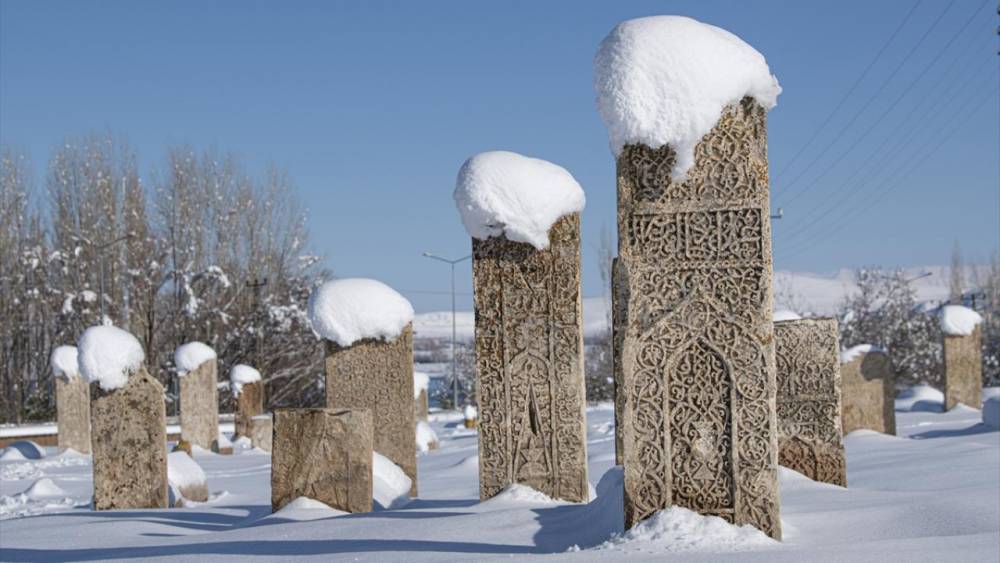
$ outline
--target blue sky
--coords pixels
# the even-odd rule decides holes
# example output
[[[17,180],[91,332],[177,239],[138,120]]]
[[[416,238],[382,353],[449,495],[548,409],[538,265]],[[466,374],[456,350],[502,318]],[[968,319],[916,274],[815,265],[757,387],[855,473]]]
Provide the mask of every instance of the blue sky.
[[[405,292],[420,312],[448,307],[448,268],[420,256],[423,250],[458,258],[471,250],[451,197],[458,168],[470,154],[500,148],[550,160],[568,168],[587,191],[588,205],[583,217],[584,295],[600,293],[596,248],[603,228],[615,231],[615,167],[595,104],[591,62],[598,43],[618,21],[653,14],[682,14],[731,30],[763,53],[785,90],[768,118],[773,207],[784,207],[786,217],[774,223],[776,269],[823,272],[860,265],[908,266],[946,263],[956,239],[969,261],[985,261],[1000,245],[998,67],[995,2],[987,0],[925,0],[914,9],[913,1],[767,2],[694,1],[646,2],[54,2],[0,0],[0,142],[25,148],[41,173],[51,148],[67,136],[109,131],[125,137],[138,150],[144,172],[161,162],[169,145],[184,144],[235,152],[256,171],[271,163],[288,169],[310,213],[311,241],[337,275],[376,277]],[[471,272],[467,264],[459,268],[460,307],[470,308]],[[844,98],[898,27],[895,37],[850,95]]]

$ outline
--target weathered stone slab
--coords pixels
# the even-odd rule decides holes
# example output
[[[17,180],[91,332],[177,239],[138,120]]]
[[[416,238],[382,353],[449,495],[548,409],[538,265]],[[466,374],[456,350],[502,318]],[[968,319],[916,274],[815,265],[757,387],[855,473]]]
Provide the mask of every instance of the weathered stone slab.
[[[91,404],[94,510],[156,508],[168,508],[167,453],[164,390],[160,383],[150,376],[143,366],[121,388],[107,392],[94,385]]]
[[[772,314],[772,264],[766,146],[766,111],[749,97],[726,108],[711,132],[695,148],[695,164],[682,183],[670,178],[677,154],[668,146],[656,149],[640,145],[626,145],[618,160],[618,272],[620,308],[625,318],[620,353],[624,398],[622,413],[626,527],[630,526],[673,504],[739,524],[752,524],[774,538],[780,538],[777,468],[776,394]]]
[[[480,498],[489,499],[511,484],[524,484],[553,497],[575,502],[588,501],[587,461],[585,431],[585,385],[583,371],[582,316],[580,288],[580,223],[578,213],[560,218],[549,231],[550,247],[543,252],[526,243],[512,242],[502,235],[484,240],[473,239],[473,256],[479,440]]]
[[[255,382],[242,384],[240,392],[236,398],[237,408],[235,419],[235,435],[241,437],[251,437],[253,423],[252,422],[253,417],[264,414],[264,381],[257,381]]]
[[[179,377],[180,389],[180,406],[181,438],[206,450],[211,450],[218,437],[218,418],[217,360],[212,359],[202,363],[198,368]]]
[[[91,453],[90,391],[88,381],[79,375],[71,377],[56,376],[56,395],[58,438],[58,447],[60,452],[71,449],[84,454]]]
[[[885,353],[875,350],[859,354],[852,360],[841,365],[841,377],[843,412],[842,421],[844,434],[860,429],[869,429],[891,435],[895,434],[894,391],[890,359]]]
[[[828,318],[814,318],[778,322],[774,324],[776,357],[777,407],[779,449],[779,463],[815,480],[847,487],[845,455],[842,437],[841,418],[840,368],[837,320]]]
[[[982,404],[982,343],[981,326],[977,326],[971,334],[966,336],[944,335],[943,351],[944,367],[944,410],[950,410],[960,403],[973,408],[980,409]]]
[[[412,326],[408,325],[395,340],[365,339],[346,347],[327,340],[326,355],[326,395],[328,408],[352,409],[369,409],[374,423],[374,449],[398,465],[412,481],[411,496],[417,496],[417,476],[415,430],[415,415],[413,405],[413,381]]]
[[[415,420],[420,421],[427,421],[429,414],[429,402],[426,388],[419,392],[414,401]]]
[[[252,445],[267,452],[272,452],[272,446],[273,424],[272,416],[268,414],[254,416],[251,420],[251,429],[250,436]]]
[[[274,414],[274,445],[271,476],[272,510],[276,511],[296,498],[303,496],[325,503],[333,508],[349,512],[368,512],[372,510],[373,421],[371,413],[367,409],[349,410],[328,409],[277,409]]]

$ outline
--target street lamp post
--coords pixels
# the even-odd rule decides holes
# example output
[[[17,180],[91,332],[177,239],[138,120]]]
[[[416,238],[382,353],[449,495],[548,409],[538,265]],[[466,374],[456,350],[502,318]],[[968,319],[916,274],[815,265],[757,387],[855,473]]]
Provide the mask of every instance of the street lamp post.
[[[449,264],[451,268],[451,289],[452,323],[451,358],[452,367],[453,389],[453,406],[456,410],[459,408],[458,399],[458,385],[456,355],[456,341],[457,337],[456,322],[456,305],[455,282],[455,266],[456,264],[471,258],[471,255],[452,260],[437,256],[429,252],[424,252],[422,256]]]

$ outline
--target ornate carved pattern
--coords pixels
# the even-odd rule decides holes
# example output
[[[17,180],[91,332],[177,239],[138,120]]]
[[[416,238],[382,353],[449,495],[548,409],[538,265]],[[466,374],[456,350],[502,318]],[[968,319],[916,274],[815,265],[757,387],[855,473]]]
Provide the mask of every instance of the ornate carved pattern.
[[[892,435],[895,435],[894,384],[890,361],[886,354],[876,351],[871,351],[860,355],[850,362],[841,365],[842,407],[842,425],[844,434],[860,429],[868,429]]]
[[[944,366],[945,410],[949,410],[961,403],[974,408],[980,408],[982,404],[982,356],[981,329],[978,325],[972,334],[967,336],[945,336],[943,350]]]
[[[180,414],[182,439],[207,450],[211,449],[219,434],[218,421],[217,360],[213,359],[202,363],[198,368],[180,377]]]
[[[374,424],[374,449],[398,465],[412,479],[411,496],[417,496],[417,475],[415,429],[416,425],[413,394],[412,326],[407,326],[394,341],[366,339],[347,347],[342,347],[333,342],[327,342],[326,370],[326,395],[328,408],[370,409]]]
[[[57,409],[58,443],[59,450],[63,451],[69,448],[81,453],[87,454],[91,453],[90,393],[88,381],[79,375],[68,379],[63,377],[56,377],[56,403]]]
[[[475,287],[477,376],[479,408],[480,493],[483,500],[493,496],[512,483],[523,483],[557,498],[579,502],[588,501],[587,466],[584,417],[585,399],[582,351],[582,314],[580,292],[579,216],[574,214],[560,219],[550,230],[550,249],[540,252],[530,245],[496,237],[483,241],[473,239],[473,264]]]
[[[846,487],[845,453],[842,440],[839,350],[836,321],[832,319],[804,319],[775,323],[775,340],[777,375],[777,409],[779,440],[779,463],[795,470],[812,479]]]
[[[619,256],[616,271],[616,359],[625,479],[626,526],[631,526],[660,509],[675,504],[741,524],[751,524],[780,539],[777,479],[777,434],[775,412],[775,374],[771,308],[772,272],[764,110],[749,99],[726,109],[714,129],[696,148],[696,164],[683,183],[669,177],[676,156],[670,147],[626,146],[618,161]]]

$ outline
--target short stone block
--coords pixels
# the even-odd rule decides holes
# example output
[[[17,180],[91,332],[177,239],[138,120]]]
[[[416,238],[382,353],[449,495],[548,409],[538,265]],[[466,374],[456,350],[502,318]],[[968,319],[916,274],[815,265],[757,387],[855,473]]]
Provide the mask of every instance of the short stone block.
[[[217,360],[213,359],[204,362],[196,369],[179,377],[180,389],[180,406],[181,438],[208,451],[218,437],[218,405]]]
[[[79,375],[67,378],[62,376],[56,376],[56,395],[58,438],[58,446],[60,452],[71,449],[84,454],[91,453],[90,391],[88,381]]]
[[[250,435],[252,446],[268,452],[272,452],[272,445],[273,425],[272,416],[268,414],[255,416],[251,420],[251,431]]]
[[[982,334],[980,325],[975,328],[972,334],[964,336],[944,335],[943,351],[944,369],[944,410],[950,410],[960,403],[978,410],[982,405]]]
[[[891,435],[895,435],[894,386],[890,359],[885,353],[873,350],[859,355],[850,361],[841,365],[841,378],[843,411],[842,422],[844,434],[860,429],[868,429]]]
[[[253,417],[264,414],[264,392],[265,390],[263,381],[255,381],[257,382],[243,384],[241,390],[236,398],[237,410],[235,417],[235,435],[238,437],[251,437]]]

